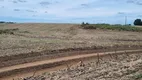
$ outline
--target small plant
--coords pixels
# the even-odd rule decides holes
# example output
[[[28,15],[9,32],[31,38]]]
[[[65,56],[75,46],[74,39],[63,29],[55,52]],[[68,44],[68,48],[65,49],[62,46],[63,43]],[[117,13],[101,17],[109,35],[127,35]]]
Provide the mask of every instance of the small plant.
[[[138,74],[140,75],[135,75],[134,78],[136,80],[142,79],[142,74]]]

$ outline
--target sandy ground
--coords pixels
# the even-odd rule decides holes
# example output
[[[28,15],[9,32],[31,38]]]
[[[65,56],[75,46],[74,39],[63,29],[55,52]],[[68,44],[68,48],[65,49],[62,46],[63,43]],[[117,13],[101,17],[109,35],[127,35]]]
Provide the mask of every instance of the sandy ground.
[[[39,75],[39,76],[24,78],[27,80],[142,80],[142,54],[122,54],[124,55],[111,56],[111,55],[100,58],[99,61],[96,58],[88,60],[89,61],[84,61],[80,62],[75,66],[70,66],[66,69],[62,69],[57,71],[43,73],[43,75]]]
[[[10,55],[21,54],[32,52],[39,52],[45,50],[52,50],[70,48],[88,47],[93,46],[104,46],[123,45],[142,45],[142,37],[141,32],[134,32],[120,31],[102,30],[86,30],[79,28],[79,25],[73,24],[47,24],[33,23],[35,24],[30,23],[28,24],[8,24],[0,25],[0,29],[13,29],[17,28],[20,30],[16,32],[15,31],[14,35],[4,34],[0,34],[0,56]]]
[[[96,60],[98,61],[98,65],[100,64],[101,60],[105,59],[109,59],[114,57],[114,58],[119,59],[118,55],[125,54],[128,56],[129,55],[133,53],[138,53],[142,52],[141,48],[136,50],[121,50],[114,52],[116,51],[108,52],[92,53],[77,55],[70,56],[57,58],[53,59],[49,59],[40,61],[32,62],[21,64],[19,64],[11,66],[0,68],[0,80],[7,80],[16,79],[22,77],[20,78],[24,78],[28,76],[33,75],[34,72],[40,72],[41,75],[44,71],[45,74],[47,70],[48,73],[50,69],[53,69],[59,66],[59,67],[62,66],[64,67],[58,68],[58,70],[63,69],[67,67],[70,68],[70,64],[73,64],[76,68],[75,64],[81,61],[82,61],[82,64],[79,65],[85,65],[84,63],[91,61],[95,59],[96,62]]]
[[[112,52],[100,53],[93,53],[89,54],[77,55],[64,57],[53,59],[47,60],[39,61],[28,63],[16,65],[2,68],[0,68],[0,73],[9,71],[19,69],[31,67],[42,65],[47,64],[55,63],[68,61],[81,59],[93,57],[102,56],[107,55],[111,55],[116,54],[114,55],[121,54],[125,53],[125,51],[117,51],[117,54],[116,52]],[[127,50],[127,54],[129,52],[133,52],[142,51],[142,50]]]

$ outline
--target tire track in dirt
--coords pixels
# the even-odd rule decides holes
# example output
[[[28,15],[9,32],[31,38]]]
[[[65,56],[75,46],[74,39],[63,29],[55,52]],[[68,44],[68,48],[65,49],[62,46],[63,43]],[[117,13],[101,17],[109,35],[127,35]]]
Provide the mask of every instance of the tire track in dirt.
[[[77,55],[90,54],[94,53],[109,52],[113,51],[128,50],[133,50],[142,49],[142,46],[125,46],[127,45],[117,46],[118,45],[114,46],[100,47],[102,46],[94,47],[96,46],[92,47],[94,46],[90,47],[78,48],[74,48],[63,49],[55,50],[49,50],[49,51],[47,50],[39,52],[21,53],[23,54],[5,56],[1,56],[0,59],[0,68],[5,67],[11,66],[15,65],[28,63],[33,62],[46,60],[49,59],[47,60],[54,59],[64,57]]]
[[[116,55],[123,54],[127,52],[127,53],[131,53],[142,52],[142,50],[140,49],[138,50],[129,50],[123,51],[125,50],[121,51],[113,52],[99,53],[86,54],[80,55],[70,56],[59,58],[47,60],[39,61],[28,63],[16,65],[2,68],[0,68],[0,77],[12,75],[10,74],[16,74],[14,73],[22,71],[26,72],[27,70],[27,72],[31,69],[36,69],[36,68],[40,69],[41,68],[42,70],[43,66],[42,68],[43,65],[45,69],[46,67],[49,68],[64,64],[67,62],[72,61],[86,59],[84,58],[99,57],[109,55]]]

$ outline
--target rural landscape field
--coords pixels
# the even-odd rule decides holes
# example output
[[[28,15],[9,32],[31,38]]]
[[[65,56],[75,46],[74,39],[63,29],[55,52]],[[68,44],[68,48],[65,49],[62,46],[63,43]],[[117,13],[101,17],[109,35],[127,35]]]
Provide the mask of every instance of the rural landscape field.
[[[90,80],[94,79],[101,80],[116,80],[114,79],[132,80],[135,78],[141,79],[141,71],[140,67],[141,66],[141,59],[142,37],[142,31],[136,31],[116,30],[96,28],[94,29],[86,29],[80,24],[68,24],[34,23],[20,23],[8,24],[0,24],[1,33],[0,36],[1,45],[0,46],[0,59],[2,63],[0,63],[1,73],[0,75],[1,79],[6,80],[14,79],[15,80],[20,80],[24,79],[29,80],[65,80],[69,79],[74,80]],[[44,63],[50,61],[55,61],[51,59],[59,60],[58,65],[52,64]],[[6,78],[2,76],[9,76],[13,74],[22,75],[18,77],[14,77]],[[24,72],[22,70],[23,68],[25,72],[29,72],[27,70],[31,69],[31,74],[25,76]],[[53,70],[45,72],[46,66],[47,67],[53,68]],[[35,69],[33,71],[28,65],[35,65]],[[37,73],[32,77],[30,76],[34,74],[34,71],[45,71],[43,72]],[[55,66],[63,65],[63,67],[54,70]],[[103,53],[104,57],[100,55],[93,55],[99,53]],[[107,55],[110,52],[114,52],[114,54]],[[69,64],[62,62],[62,60],[69,63]],[[72,64],[74,66],[66,67]],[[17,73],[16,69],[21,71]],[[22,64],[28,66],[23,67]],[[42,62],[44,64],[38,64]],[[123,65],[127,63],[129,65]],[[37,69],[36,66],[40,66]],[[73,58],[78,55],[80,56]],[[140,30],[142,28],[137,28]],[[83,59],[83,55],[84,57],[86,59]],[[83,25],[88,26],[89,25]],[[52,65],[53,67],[50,67]],[[17,67],[20,66],[22,67]]]
[[[142,80],[142,7],[142,0],[0,0],[0,80]]]
[[[109,46],[112,47],[116,45],[121,46],[125,45],[128,46],[141,46],[142,44],[142,37],[141,32],[124,31],[110,30],[104,30],[100,29],[96,30],[88,30],[80,28],[80,25],[78,24],[37,24],[39,23],[31,24],[33,23],[26,24],[1,24],[0,29],[18,29],[12,32],[15,34],[1,34],[0,37],[1,44],[0,47],[0,52],[1,52],[0,56],[20,54],[34,52],[38,52],[46,50],[66,49],[71,48],[75,48],[94,47],[105,47]]]

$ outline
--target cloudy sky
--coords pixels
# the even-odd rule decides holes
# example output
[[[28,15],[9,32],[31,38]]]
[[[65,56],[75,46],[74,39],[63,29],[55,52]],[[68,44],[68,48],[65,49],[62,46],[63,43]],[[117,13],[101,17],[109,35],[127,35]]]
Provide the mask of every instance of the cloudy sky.
[[[0,0],[0,21],[5,21],[24,22],[44,22],[63,23],[80,23],[84,21],[84,22],[97,23],[101,23],[120,24],[124,24],[125,17],[126,15],[128,19],[127,23],[132,24],[135,19],[138,18],[142,18],[142,0]]]

